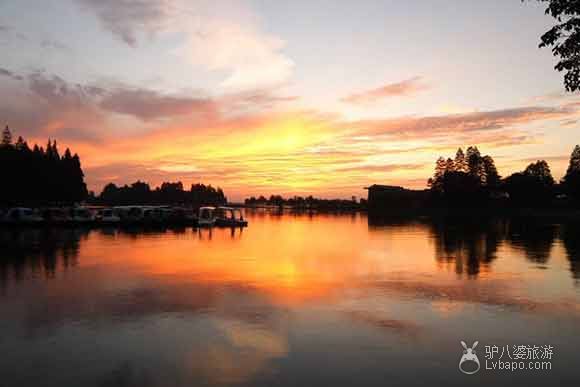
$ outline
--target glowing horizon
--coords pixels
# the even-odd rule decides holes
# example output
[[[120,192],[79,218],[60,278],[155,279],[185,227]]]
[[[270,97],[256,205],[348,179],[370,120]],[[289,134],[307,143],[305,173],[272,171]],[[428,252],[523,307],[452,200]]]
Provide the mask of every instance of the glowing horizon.
[[[0,4],[0,47],[9,54],[0,66],[0,120],[31,143],[44,144],[48,137],[56,139],[62,152],[68,146],[80,155],[89,189],[99,193],[106,183],[129,184],[139,179],[157,187],[162,181],[182,181],[185,187],[198,182],[222,187],[229,198],[237,201],[254,194],[311,195],[329,198],[364,197],[364,187],[374,183],[424,188],[438,156],[452,157],[458,147],[477,145],[483,154],[492,155],[502,176],[521,170],[534,159],[547,159],[555,179],[561,179],[574,144],[580,117],[580,95],[564,94],[561,75],[555,72],[550,51],[537,49],[538,38],[553,22],[538,5],[495,0],[480,4],[454,1],[451,15],[426,2],[338,4],[300,2],[290,5],[253,1],[223,1],[145,0],[137,5],[129,1],[64,0],[40,10],[32,0]],[[423,27],[412,31],[404,28],[411,15]]]

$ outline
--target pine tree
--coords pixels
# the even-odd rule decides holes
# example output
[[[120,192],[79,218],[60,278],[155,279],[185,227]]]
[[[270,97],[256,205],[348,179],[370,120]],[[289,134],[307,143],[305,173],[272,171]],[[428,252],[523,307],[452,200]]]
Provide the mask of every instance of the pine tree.
[[[53,140],[52,150],[53,154],[53,157],[58,160],[60,160],[60,156],[58,150],[56,140]]]
[[[52,143],[49,137],[46,147],[46,153],[45,151],[46,156],[50,159],[52,158]]]
[[[464,173],[468,171],[468,167],[465,155],[462,149],[463,148],[458,148],[455,158],[454,162],[455,166],[455,170],[458,172],[464,172]]]
[[[580,146],[576,145],[571,155],[568,168],[566,173],[562,181],[563,186],[566,193],[572,198],[578,202],[580,202]]]
[[[568,168],[566,174],[566,176],[574,172],[576,172],[580,171],[580,146],[576,145],[571,155]]]
[[[8,141],[9,136],[5,135],[6,143],[10,146],[0,146],[0,165],[15,165],[19,168],[6,168],[5,180],[11,184],[5,184],[0,191],[0,205],[29,205],[33,206],[55,204],[68,204],[81,201],[86,197],[86,187],[83,174],[78,156],[71,156],[71,152],[67,149],[62,160],[59,156],[56,141],[48,141],[46,154],[42,147],[35,144],[32,150],[28,146],[27,142],[20,136],[14,144]]]
[[[441,190],[443,177],[446,171],[447,164],[446,160],[442,157],[439,157],[436,162],[436,164],[434,174],[429,184],[430,184],[431,189],[438,191]]]
[[[2,134],[2,146],[10,146],[12,143],[12,135],[8,126],[6,126]]]
[[[548,163],[544,160],[538,160],[538,161],[527,166],[528,167],[524,170],[524,174],[535,178],[545,186],[554,186],[554,180],[551,173]]]
[[[16,143],[14,145],[17,150],[29,152],[30,150],[30,149],[26,141],[20,136],[19,136]]]
[[[472,147],[471,146],[467,148],[466,156],[468,168],[468,173],[479,180],[480,184],[485,184],[485,172],[482,158],[480,152],[476,146]]]
[[[75,202],[79,202],[83,201],[86,197],[88,193],[86,185],[84,181],[84,174],[82,170],[79,156],[75,153],[72,159],[72,173],[71,184],[73,184],[74,193],[73,198],[70,198]]]
[[[485,179],[485,183],[488,187],[492,188],[496,188],[500,185],[501,178],[499,175],[493,159],[491,156],[487,155],[482,158],[483,163]]]
[[[449,158],[446,160],[445,171],[446,172],[454,172],[456,171],[456,167],[453,159]]]

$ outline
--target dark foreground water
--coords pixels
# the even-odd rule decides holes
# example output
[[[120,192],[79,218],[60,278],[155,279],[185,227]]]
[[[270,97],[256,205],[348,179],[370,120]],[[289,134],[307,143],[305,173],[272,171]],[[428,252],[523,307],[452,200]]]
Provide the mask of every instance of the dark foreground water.
[[[242,231],[177,229],[161,230],[76,229],[34,230],[0,229],[0,387],[169,386],[234,385],[279,386],[393,386],[402,385],[450,386],[567,385],[576,385],[580,374],[580,226],[571,224],[537,224],[527,221],[492,221],[466,222],[420,220],[371,225],[365,216],[289,215],[249,213],[250,227]],[[465,375],[457,368],[463,353],[462,339],[468,347],[479,340],[476,352],[482,369],[474,375]],[[486,369],[508,363],[527,368],[514,370]],[[476,368],[473,361],[462,364],[467,372]]]

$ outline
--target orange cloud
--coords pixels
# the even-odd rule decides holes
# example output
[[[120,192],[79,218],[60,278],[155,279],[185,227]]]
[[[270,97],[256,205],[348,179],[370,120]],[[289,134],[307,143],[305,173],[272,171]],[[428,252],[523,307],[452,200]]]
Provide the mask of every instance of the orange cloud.
[[[213,115],[217,114],[217,108],[216,103],[207,98],[201,98],[181,97],[161,94],[152,90],[140,89],[117,89],[112,92],[103,99],[100,104],[102,108],[113,112],[130,115],[145,121],[158,118],[169,117],[181,115],[198,114]]]
[[[422,77],[414,77],[400,82],[388,84],[380,87],[357,93],[351,94],[341,100],[344,102],[356,104],[363,104],[372,103],[385,98],[395,97],[410,96],[429,89],[430,87],[424,83]]]
[[[421,117],[405,117],[392,119],[362,120],[355,123],[356,133],[360,135],[398,135],[406,137],[446,135],[450,133],[487,131],[506,128],[511,126],[543,120],[566,117],[573,113],[573,109],[567,108],[541,107],[532,106],[528,107],[469,113]]]
[[[198,92],[193,95],[175,94],[120,84],[78,85],[45,73],[24,74],[9,73],[23,79],[7,76],[0,78],[0,95],[7,103],[0,107],[0,114],[15,131],[15,135],[22,135],[31,142],[45,143],[47,137],[56,138],[61,148],[68,146],[80,154],[90,189],[99,192],[106,183],[126,184],[140,179],[155,185],[170,180],[181,180],[185,186],[199,182],[221,186],[229,196],[237,200],[252,194],[268,194],[336,196],[364,195],[363,187],[378,182],[424,188],[426,179],[431,174],[433,160],[440,154],[449,154],[465,144],[485,145],[487,152],[493,155],[495,149],[542,142],[542,132],[525,130],[522,126],[551,120],[558,122],[576,117],[578,113],[572,106],[556,107],[533,106],[471,113],[349,121],[340,115],[311,110],[290,109],[288,104],[296,100],[295,96],[277,95],[275,88],[212,96]],[[498,165],[499,169],[515,161],[506,157]]]

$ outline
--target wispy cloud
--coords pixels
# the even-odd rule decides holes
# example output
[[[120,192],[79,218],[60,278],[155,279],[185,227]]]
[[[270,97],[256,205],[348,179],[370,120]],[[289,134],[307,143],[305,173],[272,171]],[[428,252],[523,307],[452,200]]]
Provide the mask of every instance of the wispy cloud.
[[[49,49],[63,51],[70,51],[71,49],[69,46],[59,41],[52,39],[44,39],[40,42],[40,46],[45,49]]]
[[[423,187],[437,155],[451,152],[458,146],[468,144],[485,145],[487,150],[537,141],[542,132],[525,130],[524,126],[549,120],[559,122],[578,115],[575,107],[553,107],[531,106],[471,113],[349,121],[340,115],[311,110],[294,110],[290,104],[298,97],[277,94],[278,89],[263,89],[218,95],[207,94],[202,91],[175,93],[133,86],[113,81],[78,84],[47,72],[17,73],[3,68],[0,72],[0,98],[8,102],[0,106],[0,115],[18,134],[35,141],[56,137],[63,146],[71,146],[80,153],[90,188],[99,191],[109,180],[121,184],[144,178],[154,185],[166,180],[182,180],[186,185],[198,181],[219,185],[235,196],[266,193],[308,194],[315,193],[332,195],[357,194],[370,180]],[[499,169],[517,160],[500,159]]]
[[[23,78],[23,77],[9,70],[0,67],[0,76],[1,76],[13,79],[14,80],[22,80]]]
[[[100,103],[101,107],[110,111],[134,116],[145,121],[158,118],[169,117],[192,114],[196,113],[201,114],[216,114],[216,104],[209,99],[205,98],[185,97],[166,95],[153,90],[141,89],[117,89],[106,95]]]
[[[490,131],[541,120],[566,117],[575,112],[569,108],[564,108],[530,106],[526,107],[460,114],[419,117],[406,117],[390,119],[366,120],[357,121],[354,125],[356,135],[395,135],[408,138],[412,137],[445,135],[449,133]]]
[[[384,85],[380,87],[351,94],[342,99],[343,102],[355,104],[367,104],[376,102],[383,99],[395,97],[405,97],[417,94],[418,93],[430,89],[430,86],[424,82],[423,78],[417,76],[403,81]]]
[[[71,128],[78,128],[79,134],[72,136],[79,141],[84,134],[87,141],[95,141],[100,137],[104,137],[108,131],[102,127],[115,127],[111,130],[121,137],[133,134],[142,135],[149,128],[159,124],[159,120],[183,120],[188,128],[201,128],[206,129],[215,127],[221,122],[230,122],[231,117],[258,117],[259,112],[266,110],[275,110],[277,106],[294,101],[297,97],[280,95],[274,90],[266,89],[212,96],[201,92],[177,94],[128,85],[120,82],[98,82],[83,84],[71,82],[59,76],[41,71],[30,73],[19,73],[0,67],[0,77],[14,81],[9,88],[0,89],[0,97],[9,102],[0,108],[3,119],[14,126],[25,129],[24,136],[36,136],[44,132],[54,136],[60,128],[70,128],[59,134],[71,134]],[[132,124],[133,129],[123,133],[126,124],[121,124],[117,118],[135,118],[138,122]],[[92,134],[88,127],[95,128]],[[31,112],[29,106],[36,106]],[[104,125],[105,120],[109,121],[109,125]],[[143,130],[135,130],[141,126]],[[259,125],[255,120],[252,124]]]
[[[169,10],[166,5],[166,1],[156,0],[76,0],[89,10],[95,13],[104,28],[120,39],[129,46],[136,47],[141,34],[145,34],[152,38],[156,33],[163,29],[169,15]]]
[[[137,47],[144,36],[150,39],[161,33],[166,32],[177,34],[185,39],[184,43],[176,52],[191,62],[212,71],[226,71],[227,75],[220,86],[235,90],[267,86],[278,85],[286,81],[292,74],[294,62],[281,52],[286,44],[281,38],[262,32],[257,19],[250,10],[241,9],[241,3],[224,5],[202,0],[191,2],[179,0],[76,0],[85,8],[94,13],[105,29],[131,47]]]

